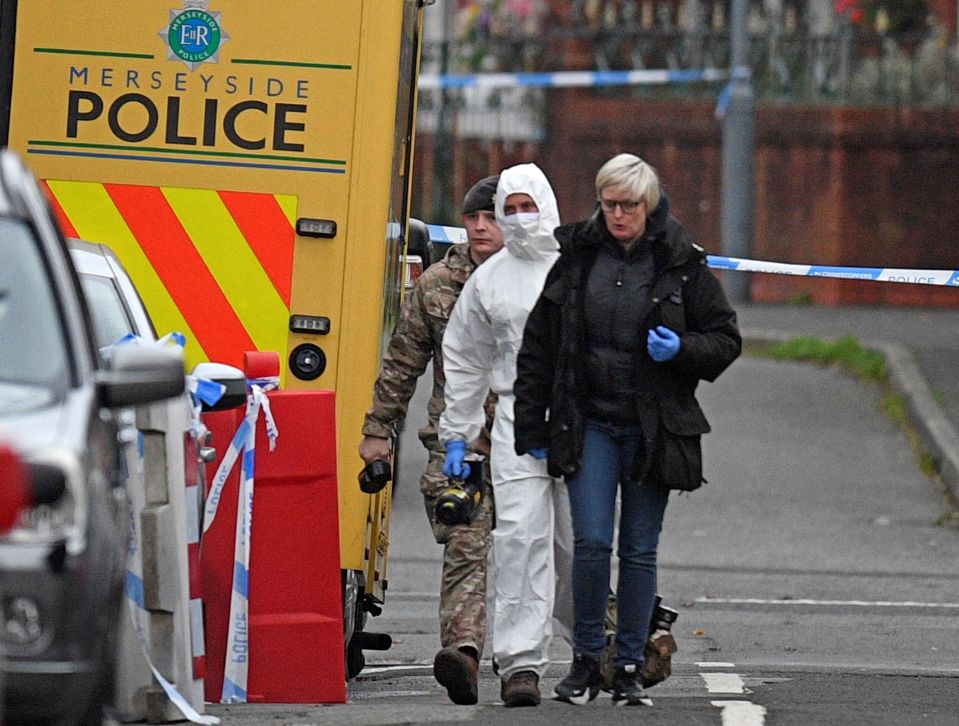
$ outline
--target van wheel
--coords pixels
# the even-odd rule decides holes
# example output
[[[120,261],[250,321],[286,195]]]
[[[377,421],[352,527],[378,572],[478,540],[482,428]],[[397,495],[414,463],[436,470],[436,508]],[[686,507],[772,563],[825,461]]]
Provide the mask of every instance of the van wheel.
[[[356,572],[351,570],[343,570],[344,635],[346,639],[345,656],[345,668],[348,681],[358,675],[365,665],[365,657],[359,644],[361,640],[358,636],[366,626],[367,614],[362,605],[364,591]]]

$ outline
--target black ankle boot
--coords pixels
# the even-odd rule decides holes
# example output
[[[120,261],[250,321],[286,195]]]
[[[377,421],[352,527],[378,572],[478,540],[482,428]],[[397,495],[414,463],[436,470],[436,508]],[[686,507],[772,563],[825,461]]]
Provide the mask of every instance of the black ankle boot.
[[[574,658],[569,674],[554,688],[555,699],[576,705],[584,705],[596,697],[602,685],[602,676],[599,659],[577,654]]]

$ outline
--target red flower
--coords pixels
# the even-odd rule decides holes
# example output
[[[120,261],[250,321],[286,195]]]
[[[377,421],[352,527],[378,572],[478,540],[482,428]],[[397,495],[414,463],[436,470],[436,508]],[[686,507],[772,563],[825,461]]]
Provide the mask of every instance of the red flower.
[[[842,15],[847,15],[851,23],[858,25],[864,18],[864,11],[858,6],[859,0],[836,0],[834,7],[836,13]]]

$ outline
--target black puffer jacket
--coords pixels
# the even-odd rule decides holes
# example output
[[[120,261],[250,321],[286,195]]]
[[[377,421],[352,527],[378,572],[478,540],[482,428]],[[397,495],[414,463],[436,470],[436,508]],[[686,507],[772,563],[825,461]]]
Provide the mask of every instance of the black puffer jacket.
[[[699,379],[714,381],[741,353],[741,339],[734,313],[716,276],[707,268],[705,251],[693,242],[681,224],[669,214],[666,197],[647,220],[647,232],[639,244],[650,244],[654,255],[654,280],[640,317],[642,341],[650,328],[663,324],[681,336],[681,350],[672,360],[658,364],[644,348],[636,354],[633,403],[643,430],[645,453],[634,462],[634,479],[673,489],[693,490],[702,483],[700,436],[711,429],[694,395]],[[583,290],[600,247],[610,235],[599,211],[591,219],[557,228],[555,234],[562,252],[548,276],[543,291],[527,321],[517,367],[515,417],[515,450],[520,455],[540,446],[548,449],[549,472],[554,476],[571,475],[579,470],[583,444],[587,391],[582,390],[585,376]]]

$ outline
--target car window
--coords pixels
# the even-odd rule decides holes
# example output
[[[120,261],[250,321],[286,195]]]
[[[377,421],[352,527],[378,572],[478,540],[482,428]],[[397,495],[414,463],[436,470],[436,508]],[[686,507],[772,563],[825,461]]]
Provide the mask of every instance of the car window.
[[[134,331],[134,326],[113,279],[97,275],[80,273],[80,280],[93,320],[97,346],[101,351]]]
[[[28,226],[19,221],[0,218],[0,341],[0,383],[48,387],[52,389],[62,389],[65,381],[69,380],[69,354],[55,291],[44,264],[39,246]]]

